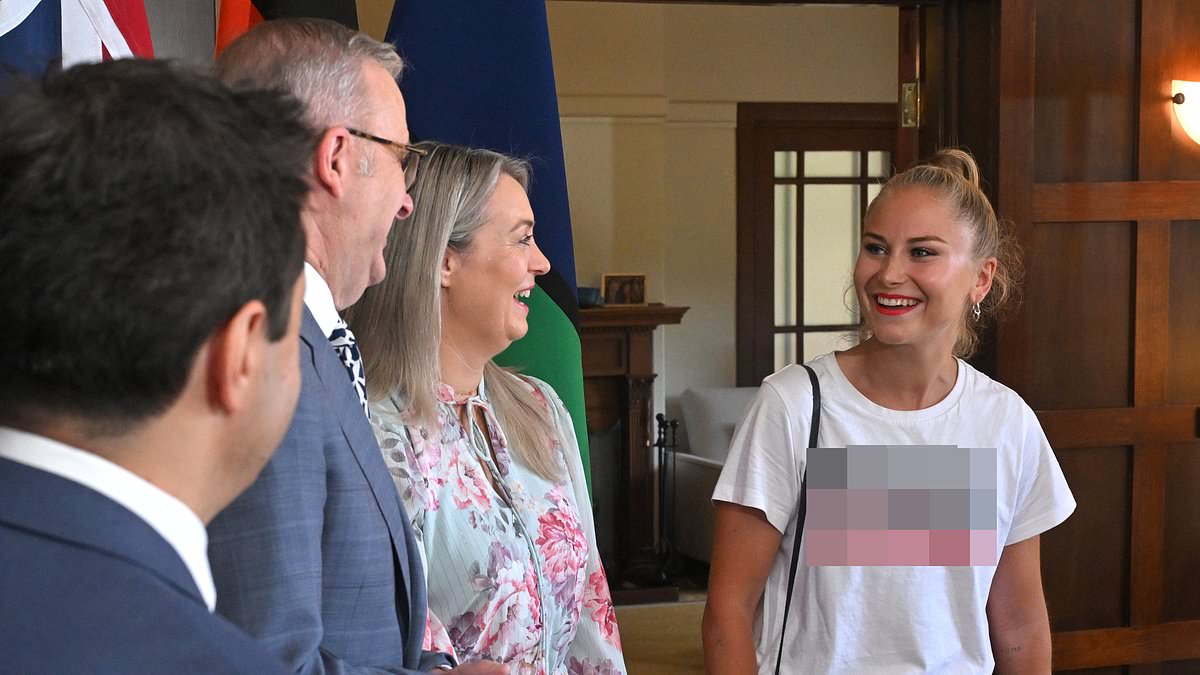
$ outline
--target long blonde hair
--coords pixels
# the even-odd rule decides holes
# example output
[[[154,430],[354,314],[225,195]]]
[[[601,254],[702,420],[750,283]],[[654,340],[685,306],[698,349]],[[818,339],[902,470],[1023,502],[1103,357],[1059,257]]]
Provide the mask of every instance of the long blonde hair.
[[[980,322],[997,318],[1003,307],[1017,295],[1023,271],[1017,239],[1007,223],[998,219],[990,202],[981,187],[981,175],[975,159],[967,151],[957,148],[944,148],[924,162],[890,178],[867,209],[868,220],[874,208],[896,190],[912,187],[923,187],[943,199],[955,210],[958,220],[970,229],[973,242],[972,257],[976,260],[994,257],[997,263],[990,291],[980,303],[981,319],[975,322],[968,316],[972,309],[969,305],[964,305],[960,326],[953,351],[956,356],[968,358],[978,349]],[[870,333],[864,322],[860,330],[865,339]]]
[[[393,227],[385,253],[388,274],[383,282],[368,289],[346,314],[362,350],[369,396],[373,400],[393,398],[407,423],[438,434],[436,388],[440,382],[441,296],[441,265],[448,248],[469,251],[475,234],[488,218],[486,206],[503,174],[511,177],[527,190],[529,170],[525,162],[492,151],[428,142],[417,145],[430,153],[421,160],[417,180],[411,192],[414,202],[413,216]],[[544,479],[562,481],[562,472],[555,450],[556,436],[548,408],[550,402],[541,400],[528,380],[489,361],[484,369],[484,386],[492,407],[506,435],[512,455]]]

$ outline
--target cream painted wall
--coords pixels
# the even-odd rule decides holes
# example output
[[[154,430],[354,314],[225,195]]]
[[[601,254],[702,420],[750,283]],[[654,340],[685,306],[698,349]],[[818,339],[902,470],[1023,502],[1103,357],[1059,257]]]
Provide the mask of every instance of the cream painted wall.
[[[568,188],[571,199],[573,232],[576,251],[588,251],[586,265],[576,267],[582,285],[599,285],[600,274],[606,272],[642,272],[648,275],[648,295],[661,298],[662,289],[654,286],[665,281],[664,236],[665,167],[661,161],[639,161],[641,157],[662,158],[665,152],[662,120],[633,117],[578,117],[563,121],[563,143],[571,147],[568,170]]]
[[[673,100],[853,102],[891,101],[896,99],[898,12],[895,8],[860,6],[714,6],[668,5],[666,23],[666,45],[670,48],[666,61],[666,95]]]
[[[734,173],[736,108],[733,103],[711,107],[711,114],[698,116],[705,119],[690,121],[672,119],[668,124],[668,150],[664,158],[670,180],[666,191],[671,215],[665,222],[670,260],[663,302],[691,307],[682,324],[662,330],[665,339],[661,377],[663,397],[672,401],[670,415],[676,415],[673,399],[689,387],[731,386],[735,383],[736,239],[736,215]],[[695,107],[680,103],[672,107],[685,109]]]
[[[548,2],[547,9],[559,96],[590,96],[614,94],[624,96],[648,95],[661,97],[664,93],[664,63],[665,5],[628,3]],[[560,68],[568,77],[557,75]]]
[[[656,331],[656,368],[661,377],[655,392],[655,408],[675,414],[675,398],[688,387],[731,386],[735,383],[736,252],[736,104],[740,101],[883,102],[896,101],[898,16],[896,8],[791,6],[752,7],[547,1],[574,229],[577,274],[581,285],[597,285],[603,272],[647,272],[649,300],[692,307],[681,324]]]

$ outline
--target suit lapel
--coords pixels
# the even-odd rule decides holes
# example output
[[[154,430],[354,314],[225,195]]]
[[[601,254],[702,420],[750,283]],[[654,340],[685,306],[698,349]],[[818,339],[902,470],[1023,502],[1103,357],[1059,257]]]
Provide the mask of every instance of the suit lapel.
[[[0,493],[5,497],[0,502],[0,521],[57,539],[107,553],[150,571],[181,592],[203,606],[204,601],[192,576],[174,548],[137,515],[98,492],[62,477],[0,457]]]
[[[345,367],[306,306],[300,339],[308,346],[314,370],[331,403],[331,412],[338,421],[343,436],[371,491],[377,506],[387,525],[398,567],[397,574],[398,611],[403,612],[402,625],[408,625],[409,600],[412,596],[409,575],[403,572],[411,568],[406,544],[412,537],[406,518],[402,513],[398,494],[388,472],[369,422],[364,414]]]

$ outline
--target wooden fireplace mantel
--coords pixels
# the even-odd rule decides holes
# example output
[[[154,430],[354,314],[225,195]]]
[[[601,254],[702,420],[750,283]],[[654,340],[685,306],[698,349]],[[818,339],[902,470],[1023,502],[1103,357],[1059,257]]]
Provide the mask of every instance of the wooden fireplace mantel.
[[[660,325],[681,323],[683,315],[688,311],[689,307],[670,306],[659,303],[641,305],[621,305],[583,309],[579,310],[581,327],[586,329],[618,327],[625,328],[643,327],[652,329]]]
[[[621,524],[616,533],[614,559],[605,563],[615,593],[624,588],[643,588],[655,585],[654,526],[654,451],[651,445],[652,387],[656,374],[653,369],[653,330],[662,325],[679,324],[688,307],[649,304],[580,309],[580,320],[587,429],[591,434],[611,430],[619,422],[624,422],[615,479],[617,496],[615,522]]]

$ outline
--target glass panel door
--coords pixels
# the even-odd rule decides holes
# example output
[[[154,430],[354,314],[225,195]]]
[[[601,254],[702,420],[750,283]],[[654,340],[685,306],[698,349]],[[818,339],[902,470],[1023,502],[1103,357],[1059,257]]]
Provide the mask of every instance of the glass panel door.
[[[823,353],[849,348],[858,342],[859,312],[852,289],[852,275],[867,205],[876,197],[891,167],[891,153],[883,150],[818,150],[788,149],[774,151],[774,289],[774,365],[776,370],[791,363],[807,361]]]

